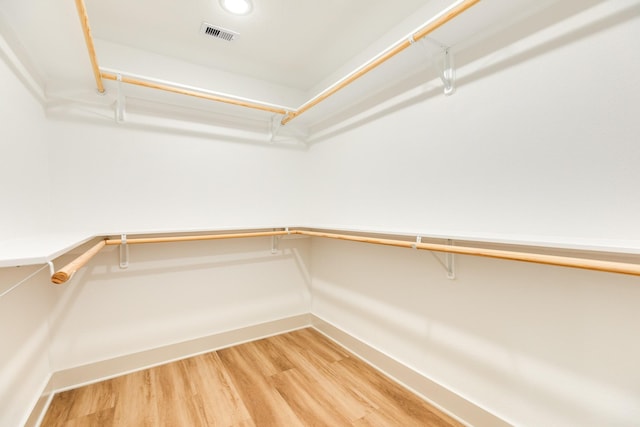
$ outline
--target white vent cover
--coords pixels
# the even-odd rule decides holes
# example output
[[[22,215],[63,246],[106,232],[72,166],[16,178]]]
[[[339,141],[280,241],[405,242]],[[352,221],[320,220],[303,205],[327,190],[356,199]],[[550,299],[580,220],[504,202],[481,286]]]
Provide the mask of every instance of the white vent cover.
[[[223,28],[218,26],[213,25],[203,22],[200,31],[207,36],[219,39],[230,42],[235,40],[239,37],[239,33],[229,30]]]

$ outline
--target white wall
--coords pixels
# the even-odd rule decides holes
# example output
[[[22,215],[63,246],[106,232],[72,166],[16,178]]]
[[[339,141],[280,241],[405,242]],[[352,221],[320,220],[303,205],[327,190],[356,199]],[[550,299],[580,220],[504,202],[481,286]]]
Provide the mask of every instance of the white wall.
[[[52,180],[58,224],[65,229],[86,230],[96,233],[157,230],[214,229],[218,228],[276,226],[289,225],[297,220],[304,205],[301,199],[303,184],[299,177],[303,172],[304,151],[293,148],[279,148],[266,142],[260,143],[215,139],[199,135],[183,134],[111,124],[105,120],[100,125],[54,120],[52,124],[56,137],[52,144]]]
[[[3,92],[0,98],[0,115],[2,122],[0,133],[0,158],[2,162],[0,169],[0,201],[0,241],[36,235],[42,231],[48,222],[49,197],[47,124],[41,107],[15,76],[4,61],[0,59],[0,84]],[[0,268],[0,367],[0,425],[13,426],[23,423],[31,405],[35,404],[50,373],[48,353],[49,342],[47,317],[54,300],[51,287],[47,283],[48,270],[39,265],[19,268]]]
[[[640,144],[640,109],[640,51],[633,46],[640,37],[640,21],[636,4],[624,13],[607,15],[624,2],[604,2],[595,10],[513,44],[498,53],[458,70],[460,85],[455,95],[448,98],[423,92],[404,104],[386,106],[387,115],[374,115],[311,147],[311,175],[323,177],[312,182],[311,193],[317,197],[311,223],[320,225],[449,234],[480,234],[502,238],[562,236],[566,241],[616,239],[638,242],[640,202]],[[515,424],[526,426],[632,426],[640,417],[640,346],[635,338],[640,332],[640,281],[634,277],[459,256],[457,281],[446,281],[444,269],[427,253],[322,240],[312,241],[313,313]]]
[[[636,189],[640,178],[640,145],[636,144],[640,128],[638,117],[640,51],[631,42],[639,37],[637,6],[616,18],[598,16],[608,10],[606,2],[580,24],[557,23],[575,31],[564,34],[555,27],[521,41],[457,70],[459,86],[455,95],[444,97],[439,86],[431,91],[429,83],[413,92],[413,99],[399,98],[403,103],[377,106],[375,111],[387,111],[388,115],[371,115],[340,134],[318,142],[311,148],[311,175],[323,178],[312,180],[310,192],[317,197],[310,223],[334,226],[458,235],[480,234],[541,237],[632,239],[640,236],[637,214],[640,210],[640,194]]]
[[[55,288],[59,298],[53,314],[51,356],[54,371],[120,356],[307,313],[310,305],[310,285],[308,265],[310,239],[280,240],[278,253],[271,254],[271,238],[130,246],[130,267],[124,271],[118,268],[118,249],[112,246],[103,251],[66,286]]]
[[[313,146],[308,152],[188,133],[169,133],[154,129],[42,117],[39,106],[2,63],[0,114],[4,119],[0,149],[8,160],[1,171],[3,199],[12,209],[0,209],[2,239],[38,232],[47,221],[47,207],[58,230],[106,232],[288,225],[292,223],[444,234],[481,234],[497,236],[563,236],[569,239],[638,239],[639,183],[638,110],[640,52],[629,42],[640,38],[637,12],[609,20],[584,19],[577,33],[540,47],[546,39],[540,34],[459,70],[461,85],[454,97],[425,93],[402,105],[389,104],[386,115],[372,117]],[[43,271],[0,300],[3,366],[16,366],[16,370],[1,370],[2,424],[18,425],[49,372],[213,333],[298,314],[310,308],[313,313],[518,425],[631,425],[639,418],[640,381],[634,361],[639,360],[637,304],[640,298],[637,278],[461,257],[456,282],[445,281],[442,269],[425,253],[324,241],[292,241],[281,255],[271,255],[268,238],[248,241],[132,247],[130,269],[119,271],[115,249],[105,250],[66,287],[50,288]],[[2,282],[16,284],[32,270],[5,269],[0,272]],[[24,367],[35,367],[18,385]],[[309,264],[314,291],[309,295]]]
[[[640,355],[640,345],[635,338],[640,332],[637,306],[640,299],[640,287],[636,277],[461,256],[457,256],[457,280],[449,281],[442,266],[427,252],[315,239],[312,245],[313,296],[312,313],[403,363],[481,407],[513,424],[523,426],[633,426],[640,415],[640,375],[636,365]]]
[[[46,118],[41,106],[2,61],[0,67],[3,95],[0,99],[0,115],[3,119],[0,142],[1,171],[0,241],[35,236],[44,233],[85,232],[89,234],[149,230],[155,231],[289,225],[300,216],[304,152],[294,147],[287,148],[245,138],[216,138],[205,132],[169,132],[161,126],[119,126],[87,107],[81,114],[63,116],[57,112],[66,104],[54,105]],[[93,362],[309,312],[308,240],[282,241],[279,254],[272,255],[270,239],[131,248],[131,269],[119,271],[116,250],[106,249],[65,287],[53,287],[49,282],[47,267],[23,282],[32,273],[42,266],[0,269],[0,293],[17,285],[15,289],[0,298],[1,375],[0,386],[0,425],[21,425],[42,392],[51,372]],[[74,254],[56,260],[56,266],[64,265]]]
[[[51,367],[49,359],[50,332],[48,316],[56,299],[49,281],[49,269],[39,266],[16,268],[0,268],[0,282],[3,286],[12,287],[19,284],[14,290],[0,297],[0,335],[2,343],[0,349],[0,426],[18,426],[24,423],[31,409],[39,398],[51,373]]]
[[[163,127],[160,119],[144,125],[134,119],[121,126],[103,118],[93,120],[81,114],[67,116],[52,108],[49,125],[52,130],[51,157],[55,222],[63,231],[88,231],[92,234],[151,231],[200,230],[286,226],[296,222],[305,206],[302,199],[305,152],[294,146],[285,147],[244,138],[223,138],[195,130],[182,132]],[[271,238],[231,241],[132,246],[130,268],[119,270],[117,248],[106,248],[67,285],[56,289],[57,302],[52,312],[51,362],[53,372],[309,312],[308,240],[282,241],[280,254],[271,254]]]
[[[2,162],[0,169],[0,198],[2,205],[0,212],[0,240],[6,240],[27,235],[36,235],[43,230],[47,223],[50,189],[48,174],[48,145],[50,141],[42,107],[31,95],[8,67],[5,61],[0,60],[0,81],[2,92],[0,99],[0,117],[2,117],[2,128],[0,142],[0,158]]]

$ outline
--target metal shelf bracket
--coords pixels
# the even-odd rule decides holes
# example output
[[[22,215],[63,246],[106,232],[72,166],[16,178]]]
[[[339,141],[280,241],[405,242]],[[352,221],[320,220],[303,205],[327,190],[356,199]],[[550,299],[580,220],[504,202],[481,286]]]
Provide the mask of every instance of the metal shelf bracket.
[[[279,131],[282,126],[282,117],[284,116],[280,115],[277,114],[272,117],[270,125],[270,141],[272,144],[275,140]]]
[[[279,244],[280,236],[272,236],[271,241],[272,239],[271,246],[271,254],[275,255],[278,254],[279,250]]]
[[[455,253],[445,252],[443,261],[435,252],[431,251],[431,252],[434,257],[438,262],[438,263],[442,265],[446,272],[447,279],[453,280],[456,278],[455,257]],[[455,245],[454,244],[453,240],[447,238],[447,245],[451,246]]]
[[[129,247],[127,244],[127,235],[122,233],[121,238],[121,243],[119,246],[119,255],[120,259],[119,266],[122,269],[127,269],[129,265]]]
[[[126,102],[123,90],[122,84],[122,75],[118,73],[116,78],[117,82],[117,96],[115,108],[115,119],[117,123],[122,123],[125,121],[126,113],[125,109],[126,107]]]
[[[440,79],[442,80],[444,87],[444,94],[448,96],[452,95],[455,91],[455,71],[453,61],[453,55],[449,48],[446,48],[443,53],[443,66],[440,72]]]

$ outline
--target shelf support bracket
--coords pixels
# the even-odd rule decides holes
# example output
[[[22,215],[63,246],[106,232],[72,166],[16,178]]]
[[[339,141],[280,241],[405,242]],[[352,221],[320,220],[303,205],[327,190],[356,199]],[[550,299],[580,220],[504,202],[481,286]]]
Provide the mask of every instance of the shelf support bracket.
[[[434,257],[438,262],[445,269],[447,278],[453,281],[456,277],[455,258],[455,253],[446,252],[444,255],[444,262],[435,252],[431,251],[431,252]],[[451,246],[455,245],[454,244],[453,240],[447,238],[447,245]]]
[[[282,116],[277,114],[272,117],[270,125],[270,142],[273,143],[279,131],[282,126]]]
[[[455,279],[456,277],[455,262],[455,254],[448,251],[445,255],[446,266],[447,274],[447,278],[451,280]],[[453,240],[449,239],[448,238],[447,243],[449,246],[453,246]]]
[[[115,118],[117,123],[123,123],[125,120],[126,112],[125,110],[126,106],[126,102],[122,86],[122,76],[119,72],[116,77],[117,83],[117,95],[115,113]]]
[[[119,265],[121,269],[127,269],[129,265],[129,247],[127,244],[127,235],[122,233],[121,238],[121,243],[119,246],[119,254],[120,260]]]
[[[279,240],[279,236],[272,236],[271,241],[272,239],[271,246],[271,253],[272,255],[276,255],[278,253],[279,247],[278,249]]]
[[[446,48],[443,53],[443,66],[440,72],[440,79],[442,80],[444,87],[444,95],[448,96],[452,95],[455,91],[455,71],[453,63],[453,55],[450,49]]]

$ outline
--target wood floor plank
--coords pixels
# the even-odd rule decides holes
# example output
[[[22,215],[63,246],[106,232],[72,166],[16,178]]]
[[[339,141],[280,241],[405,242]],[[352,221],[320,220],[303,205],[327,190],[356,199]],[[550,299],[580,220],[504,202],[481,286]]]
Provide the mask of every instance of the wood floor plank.
[[[282,347],[272,339],[276,337],[271,337],[271,338],[259,340],[252,343],[256,351],[253,356],[263,361],[264,363],[268,362],[269,366],[269,373],[272,375],[288,370],[294,367],[294,366],[288,356],[288,352],[286,347]]]
[[[350,420],[356,420],[364,416],[375,408],[371,401],[365,397],[357,393],[351,387],[346,387],[341,379],[335,375],[329,368],[331,363],[321,357],[316,351],[296,346],[295,351],[291,351],[290,358],[295,366],[297,371],[312,388],[318,393],[322,393],[326,395],[331,407],[339,411],[343,414]],[[291,347],[290,343],[285,343],[286,337],[273,337],[274,342],[279,344],[283,347]]]
[[[63,392],[55,396],[62,403],[46,414],[50,419],[45,418],[45,422],[63,425],[72,420],[90,415],[104,410],[108,410],[114,408],[116,403],[116,395],[110,383],[105,383],[100,393],[94,393],[92,389],[88,387],[84,387]]]
[[[68,421],[61,425],[65,427],[110,427],[114,425],[114,416],[115,408],[108,409],[97,411],[88,415],[78,417]]]
[[[374,410],[363,417],[355,421],[352,425],[354,427],[368,427],[391,426],[395,426],[420,427],[429,426],[429,424],[425,422],[420,422],[413,420],[409,421],[411,424],[400,424],[400,421],[392,414],[377,410]],[[407,422],[407,420],[402,420],[402,422]]]
[[[217,353],[208,353],[184,360],[188,367],[190,381],[202,400],[205,417],[208,426],[220,426],[253,425],[249,413],[228,374]]]
[[[350,357],[352,355],[342,347],[327,338],[319,332],[311,328],[307,328],[291,332],[280,336],[287,339],[291,346],[308,350],[313,352],[325,360],[331,362]]]
[[[461,425],[388,378],[315,330],[308,328],[151,368],[55,395],[42,423],[41,427],[67,427],[88,426],[113,427],[208,426],[242,427],[301,426],[408,426],[457,427]]]
[[[215,415],[209,413],[202,393],[208,391],[201,388],[203,382],[207,383],[212,379],[209,377],[199,378],[200,381],[194,381],[194,374],[199,373],[193,371],[193,360],[188,359],[178,361],[167,365],[163,365],[152,369],[152,378],[156,391],[156,402],[160,425],[169,426],[194,426],[217,425],[209,422],[208,418],[215,419]],[[216,395],[221,400],[230,396]],[[225,419],[229,414],[222,414]]]
[[[117,392],[117,402],[114,415],[114,426],[134,425],[144,427],[150,427],[154,426],[158,417],[157,406],[155,402],[156,397],[152,382],[151,374],[151,370],[147,369],[119,377],[109,381],[114,382],[114,388]],[[102,383],[98,383],[88,387],[97,387]],[[99,393],[98,388],[94,392]]]
[[[367,395],[374,401],[380,412],[386,415],[393,414],[393,418],[397,420],[400,425],[443,427],[462,426],[459,422],[439,411],[423,400],[363,362],[354,358],[347,358],[336,362],[331,367],[333,371],[345,381],[345,384],[349,384]]]
[[[334,406],[335,400],[331,398],[331,395],[318,389],[315,384],[311,383],[296,369],[292,369],[281,373],[272,378],[275,387],[281,395],[287,404],[302,422],[303,425],[324,426],[328,427],[347,426],[351,425],[350,420],[339,409]]]
[[[265,375],[264,364],[254,358],[253,353],[254,346],[246,345],[220,350],[218,353],[252,418],[257,425],[272,426],[300,426],[304,425],[287,404],[282,397],[274,387],[269,375]]]

